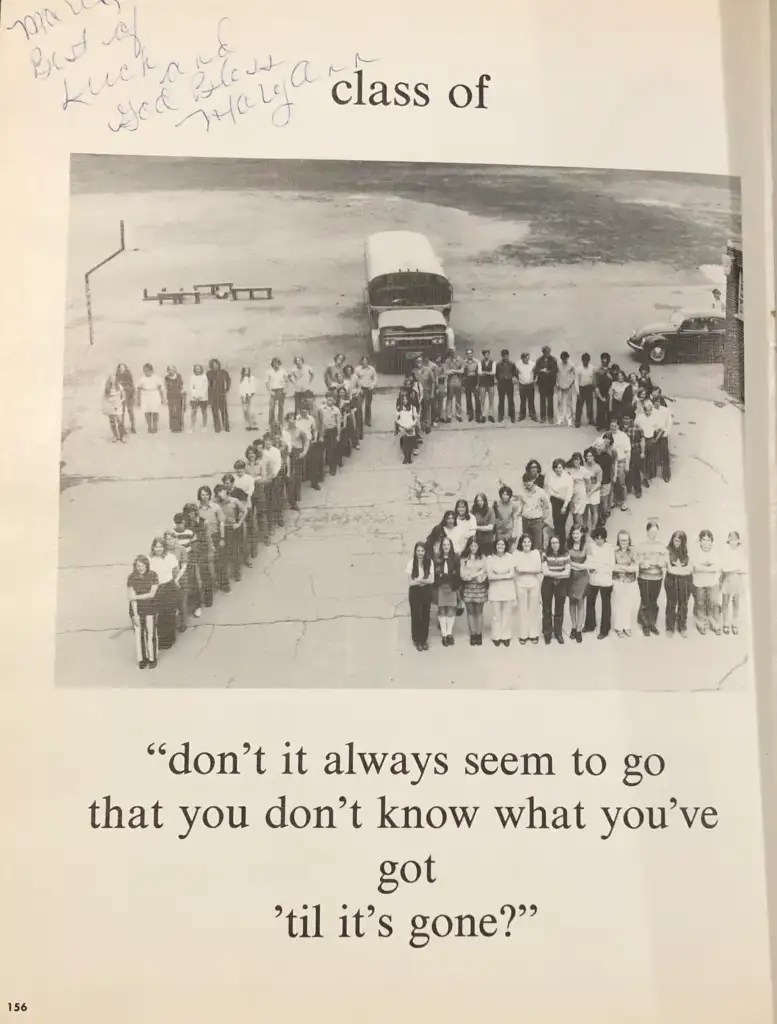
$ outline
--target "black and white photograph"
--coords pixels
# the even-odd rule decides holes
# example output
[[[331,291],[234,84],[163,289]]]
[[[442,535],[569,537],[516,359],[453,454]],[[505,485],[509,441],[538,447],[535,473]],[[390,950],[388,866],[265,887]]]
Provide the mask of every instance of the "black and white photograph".
[[[744,480],[744,310],[739,181],[712,175],[491,165],[259,160],[74,155],[71,168],[61,443],[56,684],[84,688],[366,688],[680,691],[747,687],[750,644]]]

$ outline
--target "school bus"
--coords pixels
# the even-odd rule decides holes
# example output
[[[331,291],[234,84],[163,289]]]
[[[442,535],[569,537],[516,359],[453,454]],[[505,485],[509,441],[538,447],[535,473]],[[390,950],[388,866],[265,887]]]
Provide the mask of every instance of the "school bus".
[[[453,291],[442,265],[425,235],[406,231],[387,231],[371,235],[365,242],[366,301],[370,322],[371,348],[377,367],[385,372],[401,372],[420,354],[437,355],[454,349],[454,335],[450,325]]]

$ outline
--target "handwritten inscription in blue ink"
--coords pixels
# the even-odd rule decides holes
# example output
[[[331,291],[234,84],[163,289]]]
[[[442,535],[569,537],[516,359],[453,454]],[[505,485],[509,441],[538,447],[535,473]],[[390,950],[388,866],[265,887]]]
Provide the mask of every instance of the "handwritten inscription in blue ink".
[[[5,27],[26,46],[34,80],[58,90],[57,101],[63,112],[94,110],[112,133],[135,132],[152,119],[166,118],[171,127],[210,131],[216,126],[234,124],[245,118],[264,116],[273,127],[284,128],[291,124],[293,112],[314,85],[377,61],[356,53],[337,64],[246,52],[246,46],[237,26],[227,17],[220,18],[207,45],[188,55],[152,54],[143,39],[138,8],[116,0],[51,0],[50,5],[29,11]]]

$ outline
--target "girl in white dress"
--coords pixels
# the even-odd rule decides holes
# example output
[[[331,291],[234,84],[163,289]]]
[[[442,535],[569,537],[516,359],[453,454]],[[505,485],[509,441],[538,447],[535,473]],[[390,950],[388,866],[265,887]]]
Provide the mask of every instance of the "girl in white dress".
[[[747,557],[738,531],[731,531],[728,536],[726,546],[721,554],[720,562],[722,573],[721,592],[723,627],[723,633],[736,635],[739,631],[738,624],[741,600],[745,591],[745,579],[747,572]]]
[[[164,403],[163,381],[155,374],[152,364],[148,363],[143,366],[143,373],[136,384],[137,401],[141,411],[145,415],[148,433],[156,433],[158,429],[159,413]]]
[[[516,577],[515,586],[518,608],[518,622],[519,642],[523,645],[528,641],[538,645],[541,626],[541,585],[543,574],[541,551],[532,548],[532,538],[527,534],[523,534],[519,540],[514,557]]]
[[[575,451],[570,461],[569,475],[573,482],[573,491],[570,508],[573,524],[585,528],[586,524],[587,494],[587,483],[589,474],[584,465],[583,455]]]
[[[494,553],[486,558],[486,568],[488,580],[488,598],[492,613],[491,636],[494,646],[503,645],[509,648],[512,632],[511,621],[512,613],[516,598],[514,556],[508,552],[506,541],[502,536],[496,540]]]

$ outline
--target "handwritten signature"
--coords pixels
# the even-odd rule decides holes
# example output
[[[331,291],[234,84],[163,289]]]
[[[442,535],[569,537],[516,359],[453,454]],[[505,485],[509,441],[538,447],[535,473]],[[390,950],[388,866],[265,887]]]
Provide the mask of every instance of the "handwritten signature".
[[[356,53],[341,63],[317,63],[309,59],[290,60],[270,54],[244,56],[233,43],[237,33],[229,17],[219,18],[211,45],[187,58],[159,60],[152,56],[140,35],[138,7],[124,14],[120,0],[65,0],[24,15],[6,27],[29,45],[28,54],[34,81],[56,82],[62,111],[100,106],[102,113],[104,100],[118,92],[121,98],[111,100],[106,125],[112,133],[139,131],[144,123],[164,115],[174,128],[195,127],[209,132],[214,125],[236,123],[249,114],[266,112],[273,127],[288,127],[303,91],[316,83],[355,71],[378,60]],[[92,13],[96,16],[85,25],[83,16]],[[105,15],[112,15],[112,23],[104,25]],[[65,44],[59,42],[69,26]],[[58,32],[57,48],[51,46]]]

